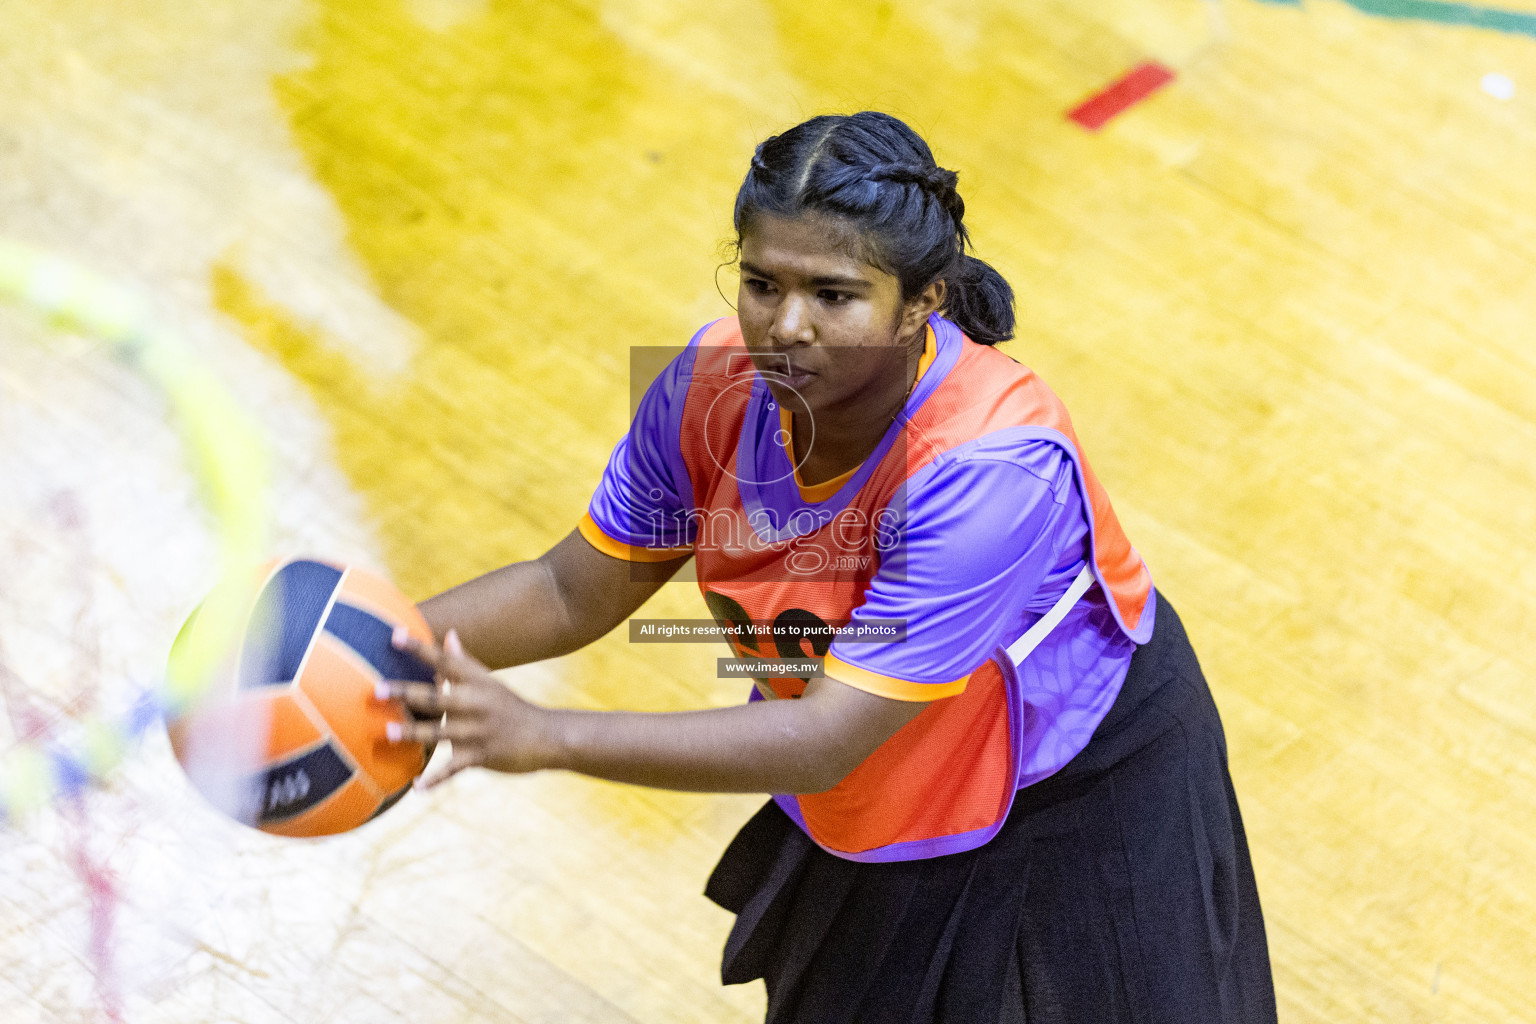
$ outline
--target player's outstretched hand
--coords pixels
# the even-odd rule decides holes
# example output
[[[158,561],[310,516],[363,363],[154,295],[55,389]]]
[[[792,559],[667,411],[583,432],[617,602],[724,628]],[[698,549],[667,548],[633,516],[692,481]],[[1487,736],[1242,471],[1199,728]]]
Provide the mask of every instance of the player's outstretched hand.
[[[378,696],[382,699],[398,698],[425,720],[388,724],[386,738],[392,742],[450,742],[452,755],[447,764],[416,780],[418,789],[430,789],[468,767],[479,766],[505,772],[526,772],[548,766],[540,753],[547,745],[543,740],[548,711],[518,697],[481,663],[465,651],[454,629],[447,632],[442,646],[418,640],[401,628],[392,636],[393,645],[430,665],[435,671],[435,683],[387,682],[379,684]]]

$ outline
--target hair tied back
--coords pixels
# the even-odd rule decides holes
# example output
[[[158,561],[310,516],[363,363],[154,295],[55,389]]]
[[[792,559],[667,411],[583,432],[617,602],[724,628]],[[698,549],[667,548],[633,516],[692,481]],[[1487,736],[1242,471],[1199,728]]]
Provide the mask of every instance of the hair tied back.
[[[761,143],[753,154],[750,169],[737,195],[734,218],[738,239],[758,213],[791,218],[812,211],[845,219],[860,233],[868,262],[899,278],[903,300],[911,300],[936,280],[946,281],[945,301],[940,311],[976,343],[993,344],[1013,337],[1013,290],[996,270],[966,252],[970,237],[964,224],[965,204],[957,192],[958,174],[937,165],[927,144],[907,124],[885,113],[866,111],[853,114],[817,116]]]

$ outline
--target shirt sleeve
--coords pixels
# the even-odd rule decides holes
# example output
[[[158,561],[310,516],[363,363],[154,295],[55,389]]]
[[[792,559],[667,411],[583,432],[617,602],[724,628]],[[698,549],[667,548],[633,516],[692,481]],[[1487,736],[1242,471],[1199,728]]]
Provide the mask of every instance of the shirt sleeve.
[[[674,359],[647,389],[627,434],[616,445],[579,529],[587,541],[604,553],[631,561],[664,561],[691,552],[698,519],[694,516],[692,487],[679,445],[683,405],[686,399],[694,350],[692,346]]]
[[[969,677],[1001,645],[1011,642],[1063,595],[1087,558],[1088,525],[1069,456],[1050,441],[990,442],[983,440],[949,453],[909,481],[905,510],[900,510],[876,574],[849,623],[831,645],[825,663],[826,675],[864,690],[895,699],[925,701],[962,693]],[[893,622],[905,625],[904,639],[893,642],[853,642],[852,637],[875,634],[872,625]]]

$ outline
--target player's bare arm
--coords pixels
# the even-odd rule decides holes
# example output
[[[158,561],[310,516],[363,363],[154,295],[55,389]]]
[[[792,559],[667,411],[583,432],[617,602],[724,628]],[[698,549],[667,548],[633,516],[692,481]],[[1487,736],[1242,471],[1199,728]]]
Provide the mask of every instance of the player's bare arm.
[[[545,708],[524,700],[490,674],[488,664],[511,665],[561,654],[603,634],[639,607],[686,559],[650,566],[606,556],[574,532],[538,561],[514,564],[453,589],[422,605],[435,629],[445,623],[441,647],[401,635],[396,645],[434,666],[440,685],[396,684],[389,695],[402,696],[415,711],[444,719],[405,725],[392,736],[403,741],[446,739],[454,746],[451,759],[422,780],[426,789],[473,765],[513,773],[559,768],[610,780],[662,788],[709,792],[820,792],[831,788],[927,705],[922,702],[892,700],[825,677],[812,680],[801,698],[706,710],[666,713],[587,711]],[[491,662],[475,656],[460,638],[458,621],[471,631]],[[635,569],[647,573],[642,583],[631,580]]]

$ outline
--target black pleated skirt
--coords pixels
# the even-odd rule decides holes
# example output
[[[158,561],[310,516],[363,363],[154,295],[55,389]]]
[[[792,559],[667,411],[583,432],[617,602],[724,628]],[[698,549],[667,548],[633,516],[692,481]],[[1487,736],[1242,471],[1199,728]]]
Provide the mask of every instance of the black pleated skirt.
[[[738,916],[726,946],[721,976],[726,984],[766,980],[769,1024],[994,1024],[1229,1024],[1277,1021],[1266,938],[1249,853],[1228,770],[1223,729],[1194,652],[1173,607],[1159,595],[1154,637],[1135,653],[1121,693],[1087,747],[1057,774],[1019,792],[1005,825],[987,845],[965,853],[917,861],[872,864],[847,861],[820,850],[771,800],[740,830],[708,881],[706,896]]]

